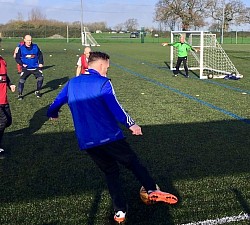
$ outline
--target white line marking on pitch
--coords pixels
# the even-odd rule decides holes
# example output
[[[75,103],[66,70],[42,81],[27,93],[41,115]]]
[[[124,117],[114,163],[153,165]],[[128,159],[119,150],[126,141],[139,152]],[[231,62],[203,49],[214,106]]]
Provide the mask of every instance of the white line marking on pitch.
[[[225,217],[212,220],[201,221],[188,223],[184,224],[180,224],[183,225],[210,225],[225,224],[227,223],[240,221],[245,220],[250,220],[250,215],[246,214],[240,214],[237,216]]]

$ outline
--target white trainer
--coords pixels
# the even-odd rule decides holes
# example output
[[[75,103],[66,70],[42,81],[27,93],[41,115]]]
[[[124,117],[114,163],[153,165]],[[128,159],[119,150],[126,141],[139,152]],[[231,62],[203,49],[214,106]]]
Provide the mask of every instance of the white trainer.
[[[126,216],[126,212],[121,211],[117,211],[116,213],[115,211],[114,219],[118,224],[123,223],[125,220]]]

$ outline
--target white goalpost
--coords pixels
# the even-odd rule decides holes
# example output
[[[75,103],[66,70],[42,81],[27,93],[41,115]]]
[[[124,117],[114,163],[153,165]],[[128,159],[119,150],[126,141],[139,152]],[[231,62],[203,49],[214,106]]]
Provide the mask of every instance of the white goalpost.
[[[82,38],[82,45],[85,46],[100,46],[93,37],[86,26],[85,28],[84,26],[83,31],[81,36]]]
[[[218,78],[224,78],[225,76],[232,75],[236,76],[238,78],[244,77],[238,71],[224,50],[218,42],[216,38],[216,34],[213,34],[209,32],[199,31],[171,31],[171,43],[178,42],[181,36],[185,36],[186,42],[190,44],[192,47],[201,50],[197,52],[189,51],[188,60],[188,66],[189,70],[199,70],[199,79]],[[170,69],[175,70],[175,64],[177,60],[177,49],[171,46],[170,51]],[[185,70],[182,66],[179,70]]]

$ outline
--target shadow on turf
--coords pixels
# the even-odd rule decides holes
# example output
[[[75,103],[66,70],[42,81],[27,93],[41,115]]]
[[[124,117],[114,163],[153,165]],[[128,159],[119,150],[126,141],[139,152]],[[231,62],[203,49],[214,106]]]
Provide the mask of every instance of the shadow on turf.
[[[57,79],[52,80],[46,83],[43,87],[43,89],[50,89],[47,91],[43,92],[43,94],[45,94],[55,90],[64,85],[69,79],[69,77],[67,76],[65,77],[64,77]]]
[[[6,135],[13,138],[23,136],[32,138],[32,134],[33,134],[41,128],[45,123],[48,119],[46,115],[49,107],[49,105],[48,105],[44,107],[35,112],[33,116],[29,121],[29,126],[25,128],[8,133]]]
[[[199,77],[199,76],[200,75],[195,72],[191,70],[189,70],[189,73],[192,73],[194,76]],[[170,70],[170,66],[169,62],[165,61],[164,62],[169,70]],[[181,71],[178,73],[183,76],[186,76],[184,75],[186,74]],[[167,68],[165,67],[158,67],[161,68]]]
[[[149,206],[144,205],[139,198],[140,185],[128,171],[121,167],[121,176],[129,207],[126,225],[164,225],[175,225],[169,211],[169,207],[173,208],[181,206],[183,193],[179,193],[173,185],[173,181],[192,179],[199,179],[205,177],[227,175],[250,172],[249,164],[250,160],[249,148],[250,142],[243,134],[250,134],[249,126],[239,121],[215,121],[217,122],[182,124],[178,124],[147,126],[143,127],[144,136],[136,137],[128,133],[128,140],[137,152],[139,156],[163,191],[168,191],[178,196],[180,201],[177,205],[171,206],[160,204]],[[0,199],[2,203],[10,203],[26,202],[63,196],[82,195],[84,200],[90,199],[91,207],[87,207],[83,202],[73,206],[79,214],[87,215],[85,224],[92,225],[103,223],[108,225],[112,222],[110,199],[103,199],[102,193],[107,190],[103,175],[85,153],[78,150],[74,132],[47,133],[43,134],[34,134],[45,124],[59,130],[63,130],[64,124],[48,122],[45,118],[47,106],[35,113],[31,120],[29,129],[23,129],[23,135],[17,135],[17,131],[6,133],[5,138],[5,146],[10,149],[12,154],[2,162],[0,178],[1,182],[0,189]],[[235,186],[236,197],[244,209],[249,212],[249,206]],[[104,207],[108,208],[105,216],[101,219],[97,212]],[[76,203],[71,200],[72,206]],[[231,185],[228,189],[233,188]],[[58,224],[55,222],[50,224]]]
[[[243,195],[241,191],[240,191],[236,188],[232,188],[232,191],[235,195],[237,200],[242,208],[243,211],[249,215],[250,215],[250,207]]]
[[[44,85],[43,86],[41,92],[42,95],[46,94],[59,88],[65,84],[69,79],[69,77],[63,77],[61,78],[52,80],[48,82]],[[34,91],[29,92],[23,95],[25,97],[29,95],[34,94],[36,89],[34,89]],[[42,91],[46,89],[49,89],[45,91]]]
[[[44,70],[54,67],[56,65],[50,65],[42,67],[42,70]]]

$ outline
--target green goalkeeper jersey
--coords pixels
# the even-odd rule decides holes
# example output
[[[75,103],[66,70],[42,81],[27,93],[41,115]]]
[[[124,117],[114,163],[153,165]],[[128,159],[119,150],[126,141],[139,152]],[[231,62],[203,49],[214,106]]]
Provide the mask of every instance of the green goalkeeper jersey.
[[[176,42],[172,44],[169,44],[169,46],[172,46],[177,48],[178,50],[178,57],[187,57],[188,53],[188,51],[193,50],[191,51],[195,51],[192,46],[191,46],[187,43]]]

